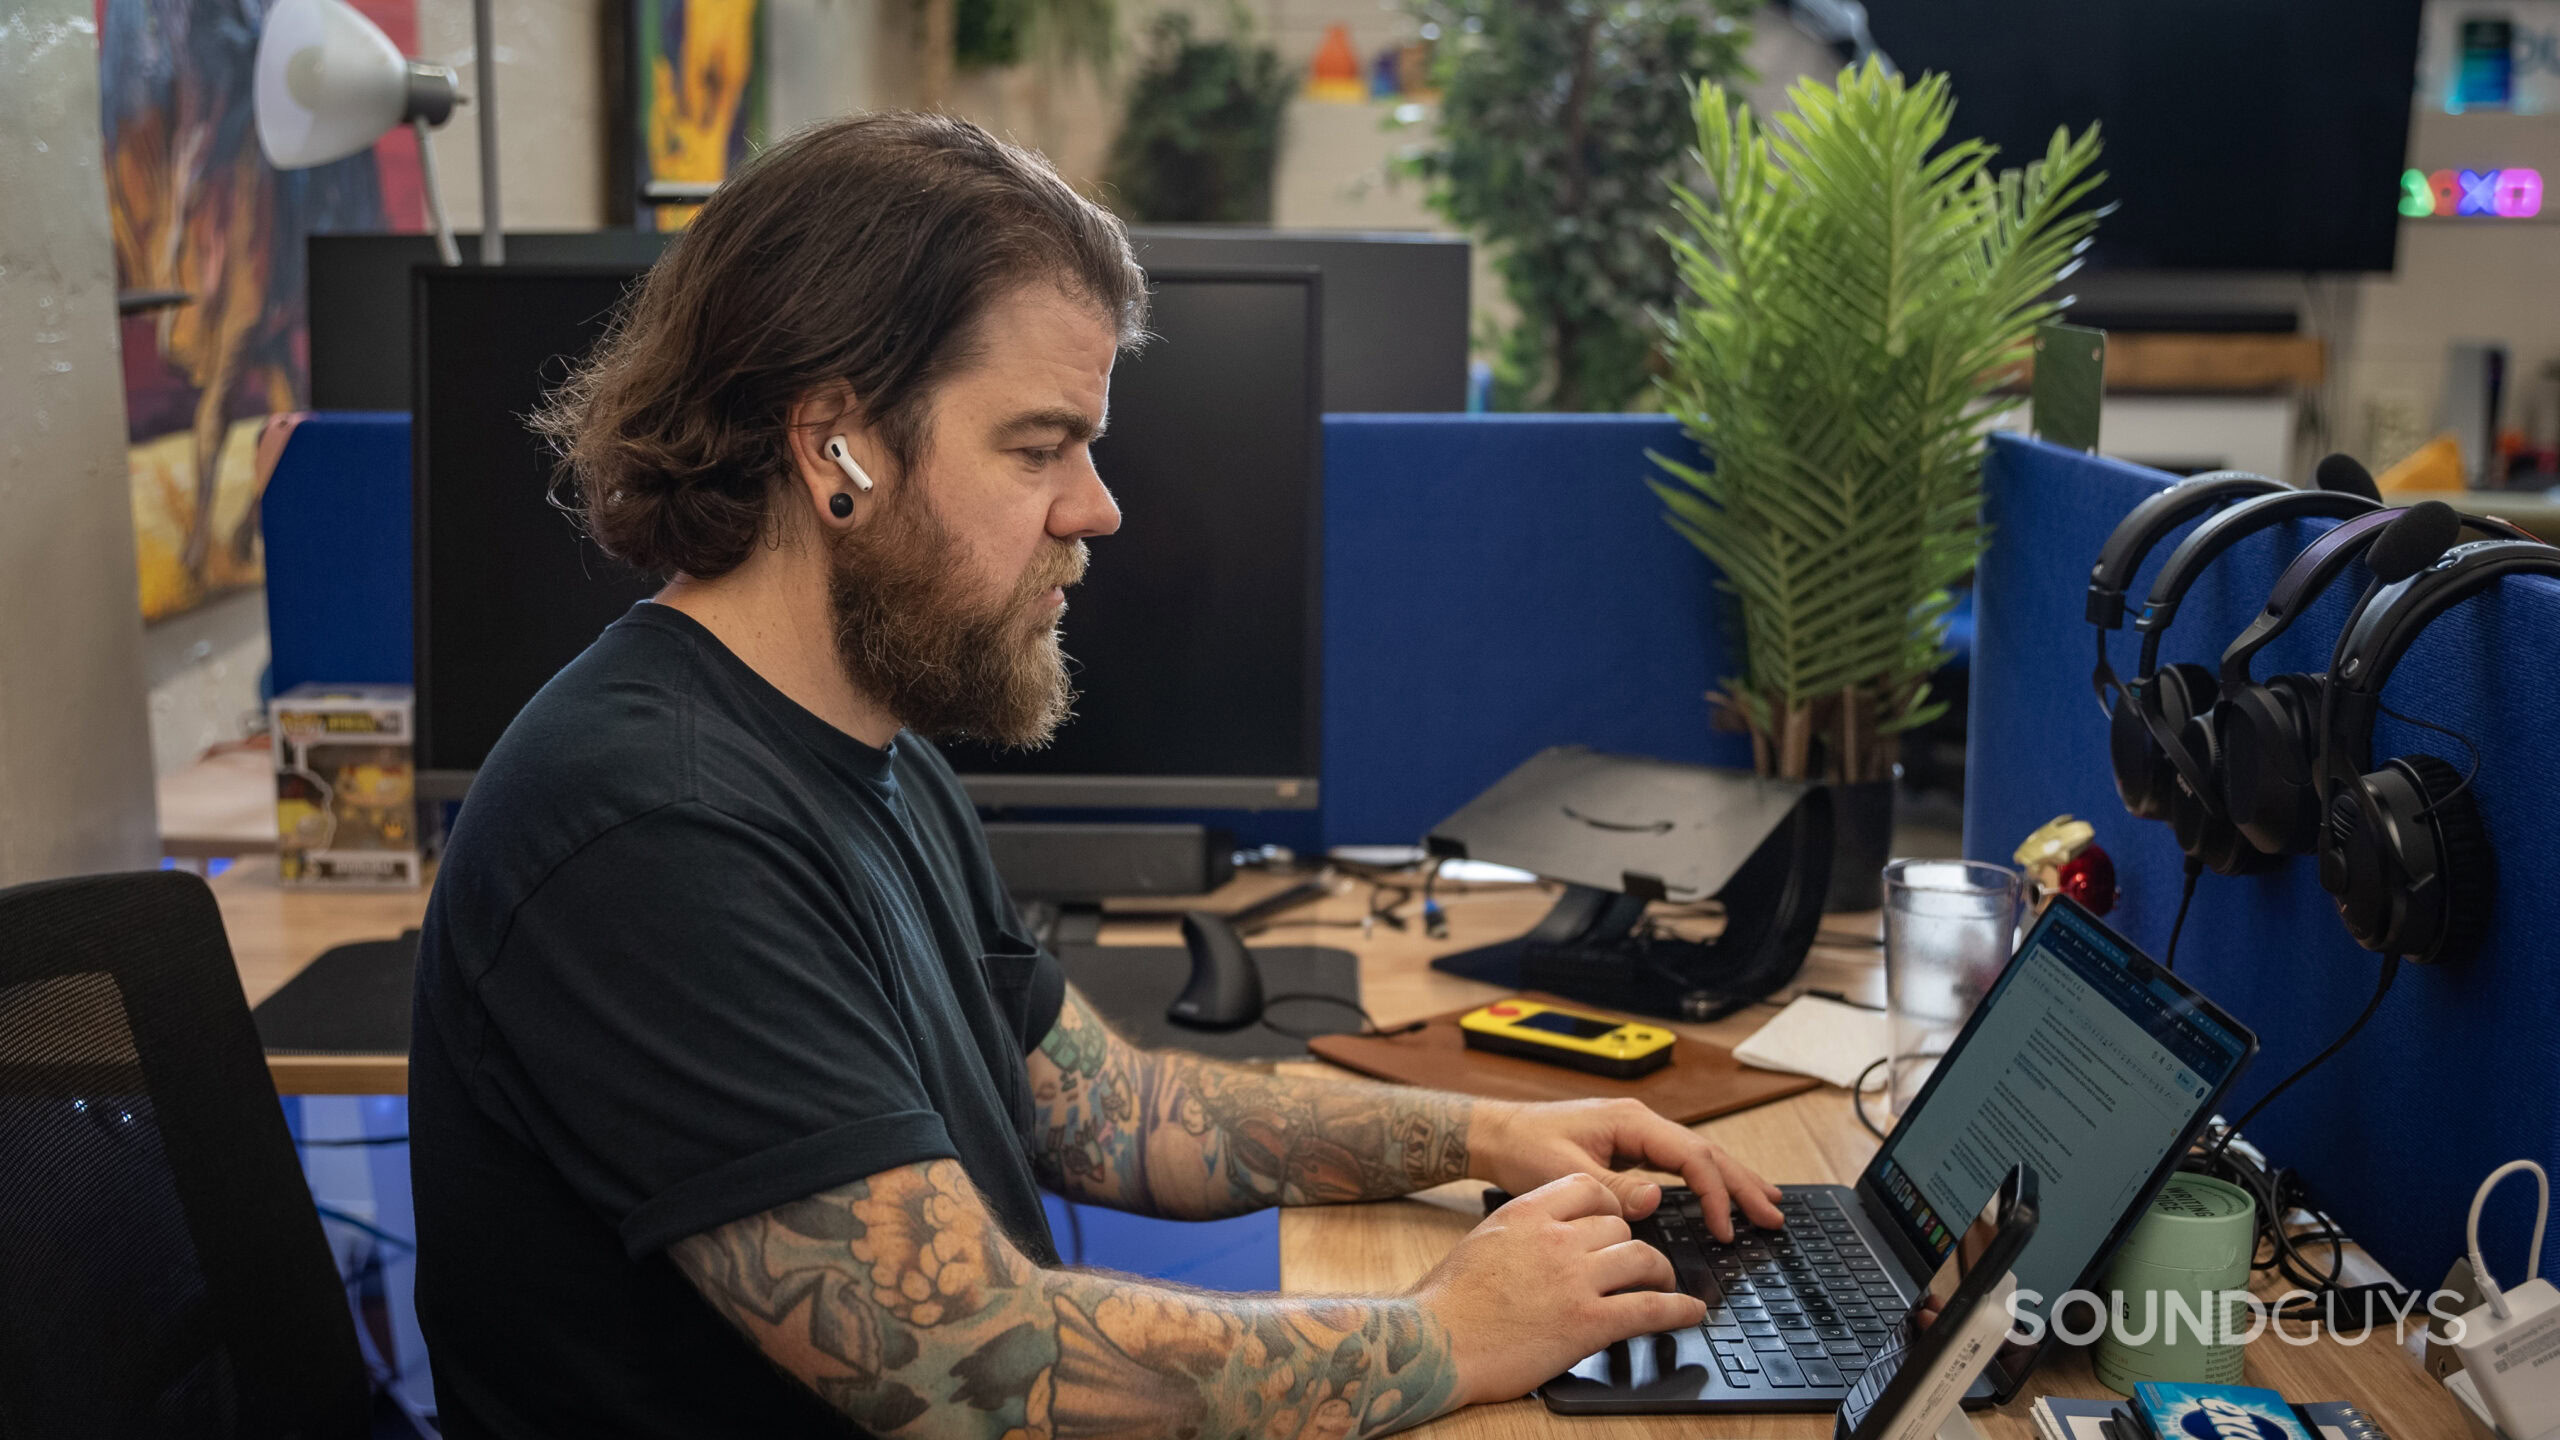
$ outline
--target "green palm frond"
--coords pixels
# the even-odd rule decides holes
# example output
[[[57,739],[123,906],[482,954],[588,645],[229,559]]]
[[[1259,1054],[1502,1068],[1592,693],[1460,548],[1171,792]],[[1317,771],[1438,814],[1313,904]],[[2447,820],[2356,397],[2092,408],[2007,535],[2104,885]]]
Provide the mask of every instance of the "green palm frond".
[[[1939,713],[1926,679],[1946,661],[1945,617],[1988,536],[1980,521],[1979,454],[1992,414],[1983,401],[2055,308],[2046,294],[2075,267],[2097,218],[2084,204],[2099,181],[2097,131],[2058,132],[2041,158],[1995,173],[1991,146],[1948,136],[1955,108],[1943,75],[1908,81],[1871,64],[1790,87],[1791,112],[1765,122],[1710,83],[1693,97],[1703,191],[1680,190],[1669,243],[1686,293],[1670,325],[1661,398],[1713,460],[1705,469],[1654,457],[1663,474],[1650,480],[1671,525],[1716,564],[1740,611],[1746,673],[1726,679],[1719,700],[1753,732],[1765,768],[1788,777],[1858,779],[1887,774],[1896,734]]]

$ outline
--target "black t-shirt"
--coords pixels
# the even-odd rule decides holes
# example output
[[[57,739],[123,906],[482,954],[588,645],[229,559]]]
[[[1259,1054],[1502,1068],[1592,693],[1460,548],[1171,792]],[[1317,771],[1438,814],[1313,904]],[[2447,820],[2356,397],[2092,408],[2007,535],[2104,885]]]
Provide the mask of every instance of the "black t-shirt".
[[[779,1437],[859,1433],[771,1365],[708,1306],[663,1253],[673,1241],[882,1170],[955,1157],[1026,1254],[1056,1259],[1026,1154],[1032,1111],[1024,1058],[1056,1021],[1065,983],[1056,962],[1020,935],[970,803],[940,754],[906,733],[886,753],[857,742],[782,695],[681,611],[639,604],[527,705],[481,769],[448,846],[421,937],[410,1083],[419,1306],[447,1436]]]

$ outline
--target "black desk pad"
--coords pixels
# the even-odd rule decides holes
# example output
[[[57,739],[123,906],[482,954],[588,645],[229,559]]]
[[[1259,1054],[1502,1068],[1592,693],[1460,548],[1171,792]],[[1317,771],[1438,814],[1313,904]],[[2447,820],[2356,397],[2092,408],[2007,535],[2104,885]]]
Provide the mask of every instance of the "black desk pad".
[[[409,1044],[417,931],[389,940],[350,943],[330,949],[254,1009],[253,1018],[266,1051],[291,1054],[406,1054]],[[1163,1012],[1189,978],[1189,953],[1178,947],[1070,946],[1061,947],[1059,958],[1067,976],[1122,1036],[1144,1048],[1178,1048],[1223,1059],[1262,1060],[1305,1057],[1305,1043],[1260,1025],[1222,1034],[1181,1029],[1167,1022]],[[1314,992],[1358,1003],[1357,957],[1333,947],[1254,947],[1267,995]],[[1356,1013],[1338,1004],[1290,1003],[1275,1008],[1275,1017],[1294,1030],[1318,1034],[1356,1034],[1362,1027]]]
[[[1306,1043],[1258,1024],[1229,1033],[1204,1032],[1173,1026],[1164,1011],[1189,980],[1189,952],[1179,947],[1067,945],[1057,951],[1067,977],[1119,1035],[1138,1047],[1179,1049],[1226,1060],[1271,1060],[1307,1057]],[[1352,953],[1326,946],[1255,946],[1250,952],[1260,964],[1265,995],[1318,992],[1358,1004],[1358,962]],[[1357,1012],[1338,1004],[1294,1002],[1272,1007],[1273,1018],[1291,1029],[1312,1034],[1356,1034],[1364,1028]]]

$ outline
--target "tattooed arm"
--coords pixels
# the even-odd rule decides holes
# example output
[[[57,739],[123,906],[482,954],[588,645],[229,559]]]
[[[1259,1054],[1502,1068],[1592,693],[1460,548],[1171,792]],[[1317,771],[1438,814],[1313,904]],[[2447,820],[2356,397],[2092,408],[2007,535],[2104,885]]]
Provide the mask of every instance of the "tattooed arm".
[[[1709,1228],[1729,1240],[1728,1197],[1755,1223],[1776,1227],[1778,1191],[1701,1136],[1630,1100],[1524,1105],[1347,1079],[1271,1075],[1181,1053],[1141,1051],[1116,1036],[1071,986],[1054,1028],[1027,1061],[1038,1111],[1033,1161],[1044,1183],[1070,1198],[1171,1218],[1210,1219],[1265,1207],[1387,1198],[1472,1175],[1521,1194],[1567,1174],[1588,1173],[1612,1188],[1627,1215],[1647,1216],[1660,1197],[1657,1187],[1615,1167],[1629,1160],[1681,1175],[1703,1198]]]
[[[1068,1197],[1169,1218],[1211,1219],[1267,1207],[1389,1198],[1469,1175],[1471,1126],[1480,1102],[1467,1097],[1369,1082],[1271,1075],[1179,1052],[1138,1050],[1115,1035],[1071,986],[1055,1026],[1027,1062],[1038,1111],[1033,1161],[1044,1183]]]
[[[1629,1235],[1608,1189],[1580,1176],[1524,1196],[1488,1219],[1412,1292],[1390,1298],[1236,1296],[1179,1290],[1106,1274],[1039,1269],[1005,1237],[955,1161],[896,1168],[676,1243],[671,1257],[696,1288],[765,1355],[860,1425],[881,1436],[1223,1440],[1227,1437],[1365,1438],[1414,1425],[1466,1402],[1513,1397],[1618,1338],[1700,1322],[1704,1307],[1691,1297],[1626,1287],[1668,1285],[1669,1262]]]

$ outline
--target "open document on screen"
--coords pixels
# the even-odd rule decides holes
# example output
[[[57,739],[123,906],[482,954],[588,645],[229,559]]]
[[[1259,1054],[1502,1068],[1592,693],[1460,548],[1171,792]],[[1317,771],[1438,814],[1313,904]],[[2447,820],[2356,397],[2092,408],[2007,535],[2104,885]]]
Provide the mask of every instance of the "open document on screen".
[[[1987,998],[1975,1029],[1941,1065],[1933,1085],[1890,1139],[1878,1167],[1885,1199],[1924,1253],[1941,1257],[1952,1239],[1945,1217],[1970,1218],[2015,1163],[2030,1163],[2043,1181],[2042,1223],[2016,1266],[2019,1288],[2049,1299],[2072,1287],[2209,1098],[2246,1055],[2246,1042],[2195,1009],[2170,983],[2137,975],[2120,941],[2075,914],[2057,910],[2040,923]]]

